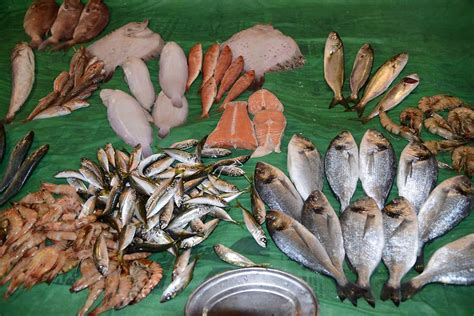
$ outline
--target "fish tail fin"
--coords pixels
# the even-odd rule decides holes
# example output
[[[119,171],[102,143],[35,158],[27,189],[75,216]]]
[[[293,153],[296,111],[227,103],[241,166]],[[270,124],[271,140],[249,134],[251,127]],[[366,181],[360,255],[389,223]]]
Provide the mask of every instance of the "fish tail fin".
[[[424,253],[423,248],[419,254],[418,255],[415,264],[414,268],[418,273],[422,273],[424,269]]]
[[[171,101],[174,107],[179,108],[181,108],[183,106],[182,97],[178,95],[174,95],[171,99]]]
[[[401,285],[401,301],[403,302],[415,295],[420,289],[420,287],[415,287],[411,281]]]
[[[356,107],[355,110],[356,111],[359,118],[362,116],[364,111],[365,107]]]
[[[37,37],[33,38],[32,39],[29,44],[29,46],[33,49],[35,49],[39,47],[42,42],[42,41],[41,37],[39,37],[35,38]]]
[[[361,298],[361,297],[365,299],[369,305],[375,308],[375,300],[372,293],[370,286],[366,287],[362,287],[358,286],[355,295],[357,298]]]
[[[380,297],[382,301],[387,301],[385,300],[391,299],[396,306],[398,307],[400,303],[401,299],[401,292],[400,288],[396,288],[392,286],[391,286],[387,283],[385,283],[381,291],[381,295]]]
[[[346,100],[343,96],[342,96],[338,98],[334,97],[331,101],[329,107],[330,109],[334,107],[338,104],[339,104],[343,105],[347,110],[349,107],[349,105]]]
[[[357,95],[351,95],[348,99],[347,101],[350,103],[354,103],[357,104],[359,100]]]
[[[209,113],[202,113],[200,116],[201,119],[205,119],[209,118]]]
[[[38,50],[43,50],[49,45],[56,45],[58,44],[58,40],[52,37],[50,37],[44,41],[38,46]]]
[[[168,127],[161,127],[159,130],[158,135],[160,138],[164,138],[169,134],[170,130],[170,128]]]
[[[357,296],[356,294],[358,290],[358,286],[353,283],[349,282],[342,286],[338,284],[336,284],[336,288],[337,294],[340,300],[343,301],[347,298],[353,305],[353,306],[357,306]]]

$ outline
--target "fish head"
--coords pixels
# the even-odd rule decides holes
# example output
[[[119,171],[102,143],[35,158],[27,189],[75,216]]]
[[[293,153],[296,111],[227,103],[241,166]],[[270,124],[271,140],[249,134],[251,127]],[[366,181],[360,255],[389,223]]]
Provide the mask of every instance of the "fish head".
[[[269,164],[262,162],[257,162],[255,169],[255,171],[254,178],[258,181],[265,183],[271,183],[278,178],[278,177],[274,169],[274,167]]]
[[[309,195],[304,203],[303,211],[308,212],[313,212],[318,214],[322,214],[326,213],[329,206],[330,206],[327,200],[327,199],[321,191],[317,190],[315,190]]]
[[[394,69],[403,68],[404,68],[408,61],[408,53],[403,52],[391,58],[389,62]]]
[[[336,150],[341,151],[348,151],[352,149],[357,147],[357,145],[351,133],[347,131],[343,131],[335,137],[332,141],[330,145],[330,147],[334,147]]]
[[[315,147],[313,143],[308,139],[300,134],[294,134],[289,142],[293,145],[297,148],[298,148],[298,152],[306,152],[315,150]]]
[[[383,134],[376,130],[372,129],[368,129],[365,134],[364,137],[366,141],[372,145],[372,149],[373,153],[381,152],[390,148],[391,148],[391,144],[389,141]]]
[[[416,216],[413,205],[405,198],[403,197],[397,197],[384,207],[382,211],[383,213],[392,218],[398,218],[403,219],[408,218],[412,216]]]
[[[410,142],[404,150],[405,154],[409,157],[410,157],[412,161],[421,161],[428,160],[434,157],[433,156],[433,155],[425,145],[420,142],[416,141],[412,141],[414,142]]]
[[[279,231],[284,230],[291,225],[291,218],[282,212],[277,210],[272,210],[268,212],[267,211],[266,220],[266,224],[269,231]]]
[[[346,211],[350,211],[356,213],[371,215],[375,212],[379,212],[379,209],[377,204],[373,198],[369,197],[365,197],[356,201],[349,206]]]
[[[414,74],[409,75],[403,78],[402,80],[405,85],[418,85],[420,79],[418,75],[419,74],[414,73]]]
[[[331,55],[335,53],[339,50],[343,49],[343,45],[341,40],[337,32],[336,32],[333,31],[329,33],[326,43],[326,45],[325,49],[329,55]]]
[[[365,59],[374,57],[373,56],[373,50],[372,46],[368,43],[365,43],[360,49],[358,54],[358,58],[361,59]]]

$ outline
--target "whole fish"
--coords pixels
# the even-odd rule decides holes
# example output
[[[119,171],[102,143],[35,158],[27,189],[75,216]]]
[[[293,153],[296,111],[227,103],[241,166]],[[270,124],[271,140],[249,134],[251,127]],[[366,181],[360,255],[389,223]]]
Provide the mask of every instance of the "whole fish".
[[[316,272],[332,277],[336,282],[338,295],[342,301],[347,297],[355,306],[356,302],[354,295],[356,290],[353,284],[348,281],[343,271],[338,270],[332,263],[331,260],[323,246],[315,236],[301,224],[296,220],[281,212],[272,210],[267,213],[266,224],[268,230],[277,247],[291,259]]]
[[[382,99],[372,111],[369,115],[361,119],[364,124],[366,123],[378,115],[381,110],[385,112],[393,108],[402,102],[418,85],[420,81],[419,76],[415,73],[402,78],[402,80],[386,93]]]
[[[229,46],[225,45],[219,55],[214,73],[214,77],[217,85],[220,83],[225,73],[231,64],[232,62],[233,57],[232,52]]]
[[[222,110],[224,109],[224,104],[225,104],[232,101],[242,94],[248,88],[249,88],[254,81],[255,77],[255,72],[254,70],[250,70],[242,75],[234,84],[229,91],[224,100],[223,103],[219,109]]]
[[[231,154],[232,153],[229,149],[223,148],[203,148],[202,152],[201,153],[202,157],[207,158],[218,158],[227,156]]]
[[[418,221],[416,213],[413,207],[409,201],[402,197],[398,197],[391,202],[382,210],[383,218],[385,244],[382,256],[382,260],[389,270],[390,277],[384,285],[381,292],[381,299],[384,300],[390,299],[398,306],[401,300],[400,281],[413,266],[416,260],[416,255],[418,247]]]
[[[330,104],[329,108],[331,108],[338,104],[343,104],[346,108],[348,107],[347,103],[342,94],[342,90],[344,81],[344,49],[342,41],[336,32],[330,32],[326,41],[324,52],[324,77],[327,83],[333,92],[334,96]]]
[[[196,146],[199,142],[199,140],[195,139],[188,139],[182,141],[176,142],[169,146],[169,148],[173,148],[177,149],[186,150]]]
[[[97,238],[95,244],[94,243],[93,255],[94,265],[95,263],[97,269],[102,275],[106,276],[109,272],[109,258],[106,241],[104,235],[103,231]]]
[[[308,139],[298,134],[294,134],[290,140],[288,146],[287,167],[290,178],[303,199],[304,201],[315,190],[321,191],[323,187],[324,177],[324,168],[322,159],[315,145]]]
[[[202,106],[201,114],[201,118],[208,118],[209,116],[209,111],[213,104],[217,93],[217,86],[214,77],[212,77],[206,82],[205,82],[201,88],[201,108]]]
[[[240,267],[268,267],[268,264],[257,264],[252,261],[246,257],[221,244],[217,244],[213,246],[214,251],[219,258],[225,262]]]
[[[359,173],[362,186],[366,195],[373,198],[377,203],[380,209],[382,209],[389,194],[396,174],[396,159],[394,150],[389,140],[382,134],[376,130],[368,129],[364,135],[359,148]]]
[[[163,303],[170,300],[187,287],[187,286],[192,279],[194,269],[198,259],[197,258],[190,262],[186,267],[169,285],[164,291],[159,302]]]
[[[265,248],[267,244],[267,239],[265,235],[265,233],[261,226],[257,223],[253,216],[252,216],[248,210],[241,206],[239,202],[238,203],[242,209],[242,214],[245,225],[247,229],[255,240],[259,246]]]
[[[396,78],[404,68],[406,66],[408,59],[408,53],[400,53],[387,61],[383,64],[371,78],[368,83],[365,89],[363,97],[359,101],[356,106],[350,110],[357,110],[359,117],[361,116],[367,103],[368,103],[375,98],[385,92],[390,85]]]
[[[366,83],[371,71],[373,63],[374,53],[372,48],[370,44],[366,43],[359,50],[354,61],[350,79],[351,94],[350,101],[355,102],[358,100],[358,93],[365,84]]]
[[[42,42],[38,49],[41,50],[47,46],[51,44],[56,45],[62,40],[68,40],[72,38],[76,27],[79,21],[84,6],[80,0],[65,0],[61,5],[57,14],[57,16],[51,28],[51,36],[46,40]]]
[[[181,240],[180,244],[179,245],[180,248],[190,248],[198,245],[208,238],[209,236],[214,230],[217,226],[220,220],[218,219],[212,219],[205,223],[205,228],[204,235],[202,236],[195,236],[191,237]]]
[[[339,271],[344,271],[342,266],[344,259],[345,253],[341,228],[338,216],[337,215],[324,194],[318,190],[314,190],[305,201],[302,213],[301,222],[309,231],[315,235],[325,249],[332,263]]]
[[[356,285],[363,290],[361,294],[372,307],[375,307],[375,300],[372,294],[370,286],[370,278],[373,272],[381,261],[384,244],[384,231],[382,215],[375,201],[371,197],[366,197],[353,202],[342,214],[340,220],[346,254],[348,259],[358,276]]]
[[[219,56],[220,48],[219,44],[215,43],[209,47],[204,55],[203,65],[202,70],[203,78],[201,88],[214,74],[217,63],[217,62]]]
[[[251,189],[251,195],[250,193],[251,199],[252,213],[255,219],[259,225],[262,225],[265,221],[266,214],[266,210],[264,202],[263,202],[255,188],[255,186],[254,182],[252,182]]]
[[[58,6],[55,0],[35,0],[30,6],[27,11],[25,15],[23,25],[24,29],[27,34],[31,39],[30,45],[33,49],[38,47],[42,43],[42,39],[43,35],[47,33],[50,29],[54,22],[58,11]]]
[[[418,214],[419,228],[419,244],[417,261],[415,267],[416,271],[421,272],[424,266],[423,261],[423,249],[426,244],[443,235],[449,231],[470,214],[474,205],[474,190],[470,180],[467,176],[460,175],[445,180],[438,185],[431,193],[421,208]]]
[[[0,163],[2,162],[4,157],[6,146],[6,136],[5,127],[3,123],[4,122],[0,122]]]
[[[121,222],[124,226],[129,224],[134,214],[135,206],[137,202],[138,197],[136,191],[132,188],[129,187],[124,189],[120,197],[120,206]]]
[[[254,179],[255,183],[255,188],[257,192],[266,205],[273,209],[281,211],[299,221],[301,217],[301,212],[303,205],[303,201],[294,186],[285,174],[279,169],[267,163],[261,162],[257,162],[255,169]]]
[[[215,99],[216,103],[220,102],[221,99],[226,91],[231,88],[231,87],[240,75],[242,71],[244,68],[244,60],[242,56],[238,56],[232,63],[226,71],[222,79]]]
[[[425,270],[419,275],[415,277],[408,282],[402,285],[402,301],[409,299],[426,285],[435,282],[444,284],[465,285],[470,285],[474,284],[474,234],[469,234],[442,247],[435,252],[430,259]]]
[[[14,118],[16,113],[26,101],[32,89],[35,79],[35,59],[33,51],[27,43],[22,42],[17,44],[11,54],[12,72],[12,89],[9,108],[5,120],[6,123],[10,123]]]
[[[148,111],[150,111],[155,101],[155,91],[150,76],[148,69],[145,63],[142,59],[133,56],[128,58],[122,66],[124,73],[126,81],[132,94],[142,106],[142,107]]]
[[[166,43],[161,53],[159,68],[159,82],[163,92],[171,101],[173,105],[178,108],[183,107],[183,97],[185,92],[188,75],[188,66],[186,56],[181,47],[176,43],[171,41]]]
[[[153,121],[155,125],[159,128],[158,136],[162,138],[166,137],[170,132],[172,128],[179,126],[185,123],[187,119],[188,113],[188,102],[185,96],[182,97],[182,105],[179,109],[173,105],[171,99],[167,97],[165,93],[161,91],[156,99],[155,104],[152,111]]]
[[[417,213],[436,184],[438,173],[438,168],[435,156],[422,143],[416,142],[411,142],[405,147],[400,156],[397,175],[397,186],[399,195],[408,199],[413,205]]]
[[[325,155],[325,173],[329,184],[332,190],[340,202],[340,210],[342,213],[350,203],[350,201],[356,189],[359,176],[359,155],[357,145],[351,133],[347,131],[343,131],[332,140]]]
[[[188,77],[186,85],[186,91],[188,91],[192,84],[196,79],[201,71],[203,58],[202,48],[202,44],[201,43],[197,43],[190,49],[188,57]]]

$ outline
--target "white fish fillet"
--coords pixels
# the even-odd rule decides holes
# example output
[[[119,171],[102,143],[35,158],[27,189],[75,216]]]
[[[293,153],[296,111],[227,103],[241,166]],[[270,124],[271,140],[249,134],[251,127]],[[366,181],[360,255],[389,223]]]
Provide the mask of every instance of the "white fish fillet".
[[[87,48],[88,52],[95,56],[100,60],[104,61],[104,68],[107,76],[110,77],[113,73],[116,67],[123,64],[129,57],[135,57],[147,60],[158,57],[164,45],[164,41],[158,33],[155,33],[148,28],[148,20],[141,22],[132,22],[125,25],[114,31],[91,45]]]
[[[188,76],[188,68],[186,55],[180,46],[174,42],[168,42],[163,49],[160,58],[159,80],[161,88],[168,98],[171,99],[172,103],[175,107],[181,107],[182,105],[181,99],[184,95]]]
[[[154,123],[159,129],[159,137],[162,138],[166,137],[169,133],[171,128],[181,125],[185,123],[188,115],[188,103],[185,97],[183,96],[181,101],[182,103],[182,107],[178,108],[174,106],[169,98],[161,91],[156,100],[155,103],[152,114]]]
[[[12,90],[9,108],[5,119],[7,123],[12,121],[16,113],[26,101],[32,89],[35,78],[35,60],[33,52],[29,45],[23,42],[17,44],[12,52],[11,58],[12,68]]]
[[[153,140],[152,129],[147,118],[146,112],[134,98],[123,91],[108,89],[103,89],[100,93],[101,100],[107,108],[107,113],[109,122],[112,128],[119,137],[132,147],[141,144],[143,151],[143,155],[147,156],[151,154],[151,144]]]
[[[125,79],[127,83],[132,94],[143,107],[148,111],[150,111],[152,107],[156,97],[154,88],[150,76],[147,66],[143,60],[139,58],[133,56],[128,58],[122,66],[125,75]]]

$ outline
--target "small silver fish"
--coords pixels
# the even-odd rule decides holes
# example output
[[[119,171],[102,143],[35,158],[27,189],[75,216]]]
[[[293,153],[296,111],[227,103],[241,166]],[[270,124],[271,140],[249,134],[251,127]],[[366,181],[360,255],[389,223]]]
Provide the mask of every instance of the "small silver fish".
[[[109,272],[109,259],[106,241],[104,235],[103,231],[97,238],[97,239],[94,246],[93,253],[93,259],[97,269],[102,275],[106,276]]]
[[[347,109],[348,105],[343,96],[342,91],[344,80],[344,49],[342,41],[336,32],[330,32],[326,41],[324,52],[324,77],[327,83],[333,92],[334,96],[330,104],[329,108],[333,107],[337,104],[343,104]]]
[[[370,44],[366,43],[359,50],[354,61],[350,79],[351,94],[350,101],[355,103],[358,99],[358,93],[365,84],[370,74],[373,63],[374,53],[372,48]]]
[[[217,256],[222,260],[227,263],[240,267],[268,267],[268,264],[257,264],[252,261],[246,257],[225,246],[221,244],[216,244],[213,248]]]
[[[265,233],[261,226],[257,223],[253,216],[245,208],[241,206],[242,210],[243,219],[246,227],[259,246],[265,248],[267,244],[267,239],[265,235]]]
[[[192,278],[194,269],[198,259],[194,259],[191,263],[189,263],[186,267],[169,285],[164,291],[159,302],[163,303],[170,300],[187,287]]]

